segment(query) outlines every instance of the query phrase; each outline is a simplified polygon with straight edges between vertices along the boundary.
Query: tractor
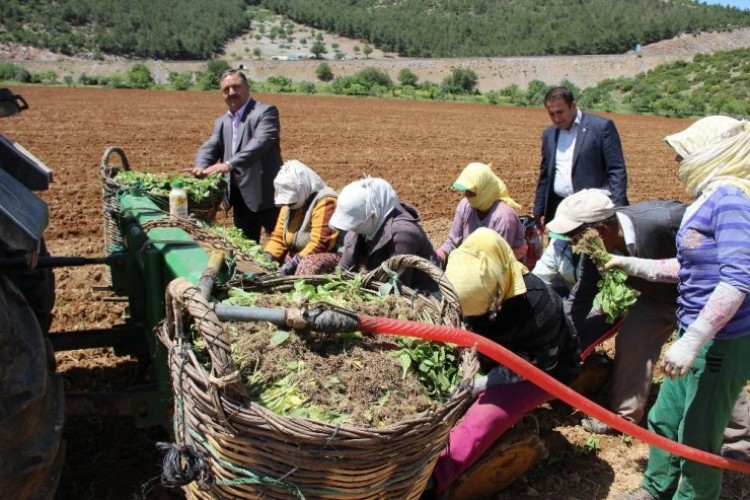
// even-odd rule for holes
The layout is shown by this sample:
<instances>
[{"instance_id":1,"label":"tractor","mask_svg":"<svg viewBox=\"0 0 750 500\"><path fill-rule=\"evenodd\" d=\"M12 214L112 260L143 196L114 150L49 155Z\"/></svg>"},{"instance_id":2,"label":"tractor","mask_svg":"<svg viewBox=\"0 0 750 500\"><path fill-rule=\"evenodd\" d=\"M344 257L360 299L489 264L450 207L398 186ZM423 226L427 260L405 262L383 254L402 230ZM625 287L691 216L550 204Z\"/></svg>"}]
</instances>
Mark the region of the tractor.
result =
<instances>
[{"instance_id":1,"label":"tractor","mask_svg":"<svg viewBox=\"0 0 750 500\"><path fill-rule=\"evenodd\" d=\"M0 134L0 343L0 423L0 488L8 498L53 498L60 478L65 455L65 445L62 435L65 414L132 415L137 427L170 426L172 395L164 348L152 332L165 315L164 292L168 283L178 276L198 285L210 255L200 247L189 233L178 227L155 227L147 231L143 228L165 217L164 211L142 192L114 189L112 180L118 170L129 168L124 152L117 147L105 151L105 158L120 154L121 165L113 168L103 159L101 173L104 196L105 256L96 258L50 256L46 250L43 234L49 220L48 205L33 192L47 190L53 179L53 171L11 138ZM53 267L108 264L110 276L108 289L128 304L122 322L109 328L50 333L55 290ZM131 387L115 391L63 391L62 379L55 371L55 352L111 346L117 356L130 355L138 361L139 381ZM28 108L28 102L7 88L0 88L0 117L12 116Z\"/></svg>"}]
</instances>

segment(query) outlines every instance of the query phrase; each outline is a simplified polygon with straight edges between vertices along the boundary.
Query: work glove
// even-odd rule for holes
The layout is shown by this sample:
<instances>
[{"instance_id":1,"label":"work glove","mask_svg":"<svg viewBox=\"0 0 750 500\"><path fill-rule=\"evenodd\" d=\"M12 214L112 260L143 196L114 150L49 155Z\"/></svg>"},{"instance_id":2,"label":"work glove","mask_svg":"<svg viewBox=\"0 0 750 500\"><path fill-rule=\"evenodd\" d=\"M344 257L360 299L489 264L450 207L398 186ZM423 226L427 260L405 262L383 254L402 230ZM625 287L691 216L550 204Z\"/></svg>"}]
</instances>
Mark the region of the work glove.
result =
<instances>
[{"instance_id":1,"label":"work glove","mask_svg":"<svg viewBox=\"0 0 750 500\"><path fill-rule=\"evenodd\" d=\"M672 283L678 283L678 272L680 268L679 264L676 258L666 259L648 259L610 254L610 259L604 266L604 271L614 268L620 268L628 275L645 279L649 281Z\"/></svg>"},{"instance_id":2,"label":"work glove","mask_svg":"<svg viewBox=\"0 0 750 500\"><path fill-rule=\"evenodd\" d=\"M746 294L733 286L721 281L711 295L694 322L690 325L682 336L666 351L662 364L666 375L673 379L686 374L702 347L716 335L729 321L735 314L744 300Z\"/></svg>"},{"instance_id":3,"label":"work glove","mask_svg":"<svg viewBox=\"0 0 750 500\"><path fill-rule=\"evenodd\" d=\"M296 255L278 269L278 274L281 276L286 276L293 275L296 270L300 260L300 255Z\"/></svg>"},{"instance_id":4,"label":"work glove","mask_svg":"<svg viewBox=\"0 0 750 500\"><path fill-rule=\"evenodd\" d=\"M502 365L497 365L490 370L487 374L475 378L473 382L472 395L475 397L490 388L497 385L518 383L524 380L524 378Z\"/></svg>"}]
</instances>

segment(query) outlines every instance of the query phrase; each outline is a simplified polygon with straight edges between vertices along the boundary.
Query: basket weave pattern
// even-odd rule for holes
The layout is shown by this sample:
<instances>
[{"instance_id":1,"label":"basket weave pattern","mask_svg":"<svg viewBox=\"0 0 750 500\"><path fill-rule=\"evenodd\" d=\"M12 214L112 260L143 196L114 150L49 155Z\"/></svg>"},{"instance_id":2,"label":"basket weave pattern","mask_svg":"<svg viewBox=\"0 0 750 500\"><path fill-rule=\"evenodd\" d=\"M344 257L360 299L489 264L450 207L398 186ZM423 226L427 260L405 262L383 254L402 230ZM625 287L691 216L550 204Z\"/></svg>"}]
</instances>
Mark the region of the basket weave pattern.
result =
<instances>
[{"instance_id":1,"label":"basket weave pattern","mask_svg":"<svg viewBox=\"0 0 750 500\"><path fill-rule=\"evenodd\" d=\"M467 383L476 373L478 363L475 351L464 351L461 372L465 383L439 408L384 428L368 428L333 424L302 418L280 416L249 400L230 354L230 342L209 303L186 280L178 279L169 284L167 296L167 317L158 333L169 352L169 364L175 398L175 426L177 442L196 447L210 463L212 481L202 484L192 483L184 489L190 498L248 498L417 499L425 487L435 462L452 429L472 399ZM208 344L213 370L209 374L197 360L183 326L185 315L190 316ZM294 279L290 277L285 285L281 277L269 281L267 290L291 287ZM372 284L379 284L373 274L367 277ZM451 321L445 321L448 326L461 326ZM419 296L419 300L435 300Z\"/></svg>"}]
</instances>

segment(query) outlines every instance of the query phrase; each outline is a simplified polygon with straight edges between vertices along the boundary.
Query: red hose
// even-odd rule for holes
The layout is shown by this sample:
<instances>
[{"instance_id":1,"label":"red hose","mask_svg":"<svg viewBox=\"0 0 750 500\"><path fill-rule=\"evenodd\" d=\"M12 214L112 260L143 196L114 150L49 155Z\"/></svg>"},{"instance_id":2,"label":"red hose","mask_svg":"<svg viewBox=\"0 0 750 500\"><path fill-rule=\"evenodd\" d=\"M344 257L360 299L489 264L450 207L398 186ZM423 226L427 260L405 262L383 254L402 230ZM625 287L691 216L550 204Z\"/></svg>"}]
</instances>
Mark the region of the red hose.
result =
<instances>
[{"instance_id":1,"label":"red hose","mask_svg":"<svg viewBox=\"0 0 750 500\"><path fill-rule=\"evenodd\" d=\"M649 444L689 460L716 467L746 474L750 474L750 463L725 458L705 451L696 449L655 434L601 407L540 370L502 346L482 336L462 329L421 323L360 315L358 317L360 329L365 332L408 336L439 342L450 343L469 348L477 346L478 351L519 374L559 399L618 430Z\"/></svg>"}]
</instances>

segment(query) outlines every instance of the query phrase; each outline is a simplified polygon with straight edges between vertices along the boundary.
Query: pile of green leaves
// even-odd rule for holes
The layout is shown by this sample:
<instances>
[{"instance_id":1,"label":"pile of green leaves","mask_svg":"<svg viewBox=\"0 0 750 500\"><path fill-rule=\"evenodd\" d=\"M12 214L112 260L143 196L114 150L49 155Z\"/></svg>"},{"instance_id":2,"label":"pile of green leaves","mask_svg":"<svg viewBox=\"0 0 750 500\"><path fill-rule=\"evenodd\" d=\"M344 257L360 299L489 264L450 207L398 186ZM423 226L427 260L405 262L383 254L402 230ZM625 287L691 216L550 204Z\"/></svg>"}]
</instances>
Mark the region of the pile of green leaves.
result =
<instances>
[{"instance_id":1,"label":"pile of green leaves","mask_svg":"<svg viewBox=\"0 0 750 500\"><path fill-rule=\"evenodd\" d=\"M179 180L183 182L183 187L187 194L189 203L196 204L206 200L225 189L226 182L223 176L219 174L209 176L201 179L191 176L179 174L154 173L129 170L122 170L115 175L114 182L124 186L136 186L151 196L168 197L173 182Z\"/></svg>"},{"instance_id":2,"label":"pile of green leaves","mask_svg":"<svg viewBox=\"0 0 750 500\"><path fill-rule=\"evenodd\" d=\"M246 238L242 230L234 226L224 226L220 224L213 224L207 228L208 230L224 239L237 249L248 255L261 265L271 268L278 267L278 263L267 258L261 245L253 240Z\"/></svg>"},{"instance_id":3,"label":"pile of green leaves","mask_svg":"<svg viewBox=\"0 0 750 500\"><path fill-rule=\"evenodd\" d=\"M398 354L403 371L402 377L406 377L409 370L413 370L428 396L432 399L438 401L443 401L446 395L456 388L461 379L459 371L459 361L455 346L435 343L409 337L399 337L396 342L402 347Z\"/></svg>"},{"instance_id":4,"label":"pile of green leaves","mask_svg":"<svg viewBox=\"0 0 750 500\"><path fill-rule=\"evenodd\" d=\"M300 339L310 350L316 344L309 339L315 337L314 332L297 333L272 327L266 333L256 332L252 336L265 335L268 340L262 350L291 349L292 358L283 357L284 361L273 365L273 374L261 367L257 360L269 355L258 350L258 344L253 344L252 355L244 344L243 337L249 334L243 324L231 324L237 340L232 349L233 358L241 369L247 390L253 399L279 415L288 416L301 416L331 423L343 423L357 418L342 411L334 402L347 393L348 373L340 371L347 366L356 371L372 362L362 353L374 348L382 352L383 360L392 359L395 370L401 370L401 380L405 381L408 377L427 400L436 405L447 400L461 381L459 354L455 346L406 337L389 337L379 340L372 336L356 332L337 334L325 334L327 350L333 343L341 347L332 349L337 352L359 353L350 358L332 374L326 375L310 373L316 369L303 360L310 358L300 350ZM362 313L430 323L436 323L436 317L430 308L415 306L408 298L379 295L377 291L362 287L362 277L344 275L340 272L312 282L300 279L286 292L268 293L231 288L223 304L260 307L289 307L303 303L311 304L322 302L339 306ZM393 400L400 389L379 384L368 409L357 417L369 420L368 414L373 414ZM316 403L305 390L316 376L324 376L314 384L333 395L329 405ZM325 364L342 363L341 359L329 353L320 352ZM391 350L373 346L383 345L392 344ZM379 421L379 417L373 417L373 423Z\"/></svg>"},{"instance_id":5,"label":"pile of green leaves","mask_svg":"<svg viewBox=\"0 0 750 500\"><path fill-rule=\"evenodd\" d=\"M599 234L595 229L591 228L583 233L576 244L572 248L574 252L584 254L589 256L602 274L602 279L597 283L598 291L592 307L601 309L606 316L606 321L611 324L616 320L626 314L630 307L635 303L637 296L625 283L627 279L627 274L619 268L612 268L602 272L604 266L611 258L610 254L605 247Z\"/></svg>"}]
</instances>

